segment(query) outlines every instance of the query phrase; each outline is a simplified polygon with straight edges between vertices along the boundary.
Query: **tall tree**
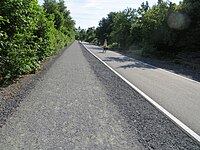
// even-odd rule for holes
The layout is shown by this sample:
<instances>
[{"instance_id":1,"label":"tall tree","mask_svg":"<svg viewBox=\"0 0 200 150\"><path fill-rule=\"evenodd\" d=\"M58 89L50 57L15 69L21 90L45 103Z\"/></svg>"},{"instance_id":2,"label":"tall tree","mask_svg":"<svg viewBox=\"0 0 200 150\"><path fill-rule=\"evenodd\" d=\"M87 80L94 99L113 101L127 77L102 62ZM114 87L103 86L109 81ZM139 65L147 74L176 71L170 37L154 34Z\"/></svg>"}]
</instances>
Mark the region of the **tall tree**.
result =
<instances>
[{"instance_id":1,"label":"tall tree","mask_svg":"<svg viewBox=\"0 0 200 150\"><path fill-rule=\"evenodd\" d=\"M137 11L134 9L128 8L124 10L124 11L116 13L114 17L113 24L113 29L112 27L113 31L111 32L111 36L113 40L113 41L119 43L120 47L125 48L127 48L129 46L130 36L131 23L133 22L134 18L134 13Z\"/></svg>"}]
</instances>

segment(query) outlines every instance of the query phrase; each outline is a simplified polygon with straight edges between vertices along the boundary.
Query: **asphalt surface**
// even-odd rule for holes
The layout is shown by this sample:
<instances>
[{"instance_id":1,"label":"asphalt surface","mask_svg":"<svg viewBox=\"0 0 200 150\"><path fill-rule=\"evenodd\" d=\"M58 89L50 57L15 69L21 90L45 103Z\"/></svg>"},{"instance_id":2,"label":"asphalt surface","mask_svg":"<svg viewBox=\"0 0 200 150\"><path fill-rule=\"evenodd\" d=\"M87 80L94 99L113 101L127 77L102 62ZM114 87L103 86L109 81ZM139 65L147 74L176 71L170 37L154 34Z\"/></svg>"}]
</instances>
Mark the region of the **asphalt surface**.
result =
<instances>
[{"instance_id":1,"label":"asphalt surface","mask_svg":"<svg viewBox=\"0 0 200 150\"><path fill-rule=\"evenodd\" d=\"M75 42L64 52L36 84L30 93L26 95L15 113L9 118L4 126L0 130L0 150L25 149L89 149L93 150L100 149L114 149L112 150L130 149L200 149L199 145L189 137L150 104L147 101L101 63L76 42Z\"/></svg>"},{"instance_id":2,"label":"asphalt surface","mask_svg":"<svg viewBox=\"0 0 200 150\"><path fill-rule=\"evenodd\" d=\"M130 58L115 52L109 51L108 50L106 54L102 52L101 48L93 45L86 45L91 51L105 62L134 85L141 90L169 112L177 118L200 136L200 83L185 79L168 72L164 71L160 69L149 65L135 59Z\"/></svg>"}]
</instances>

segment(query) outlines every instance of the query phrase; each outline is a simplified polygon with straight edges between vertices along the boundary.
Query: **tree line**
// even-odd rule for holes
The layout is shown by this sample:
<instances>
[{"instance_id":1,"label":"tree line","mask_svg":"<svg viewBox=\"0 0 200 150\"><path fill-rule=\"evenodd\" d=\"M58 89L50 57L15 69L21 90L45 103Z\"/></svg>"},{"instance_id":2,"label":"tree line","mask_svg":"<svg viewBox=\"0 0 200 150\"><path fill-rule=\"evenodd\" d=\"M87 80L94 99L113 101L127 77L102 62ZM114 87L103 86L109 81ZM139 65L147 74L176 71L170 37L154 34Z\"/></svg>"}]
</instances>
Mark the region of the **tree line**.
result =
<instances>
[{"instance_id":1,"label":"tree line","mask_svg":"<svg viewBox=\"0 0 200 150\"><path fill-rule=\"evenodd\" d=\"M69 11L65 5L63 0L55 1L57 0L44 0L43 6L38 5L38 0L1 0L0 3L0 84L10 80L24 74L30 73L36 71L40 65L42 61L56 53L63 47L67 45L75 39L76 30L75 27L75 23L72 19Z\"/></svg>"},{"instance_id":2,"label":"tree line","mask_svg":"<svg viewBox=\"0 0 200 150\"><path fill-rule=\"evenodd\" d=\"M148 1L142 3L140 7L137 9L128 8L122 11L116 12L110 12L106 17L101 19L97 28L92 27L85 30L80 28L76 31L78 32L76 39L82 40L93 43L97 43L101 46L106 38L109 44L109 48L125 51L134 49L136 47L142 50L142 55L151 55L162 58L163 57L174 58L182 53L200 52L200 0L184 0L177 5L169 1L158 0L156 4L151 7L149 6Z\"/></svg>"}]
</instances>

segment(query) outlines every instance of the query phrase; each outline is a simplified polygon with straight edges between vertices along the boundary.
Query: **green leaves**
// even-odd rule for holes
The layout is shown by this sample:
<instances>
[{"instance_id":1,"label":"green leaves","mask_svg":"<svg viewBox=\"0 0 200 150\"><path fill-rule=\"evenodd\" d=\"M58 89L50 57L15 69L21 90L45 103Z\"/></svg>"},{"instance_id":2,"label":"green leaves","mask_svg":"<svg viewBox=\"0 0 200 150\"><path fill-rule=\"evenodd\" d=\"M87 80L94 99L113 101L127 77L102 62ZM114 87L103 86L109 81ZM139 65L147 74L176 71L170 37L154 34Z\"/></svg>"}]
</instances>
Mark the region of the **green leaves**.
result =
<instances>
[{"instance_id":1,"label":"green leaves","mask_svg":"<svg viewBox=\"0 0 200 150\"><path fill-rule=\"evenodd\" d=\"M38 5L36 0L5 0L0 2L0 65L0 84L1 84L18 76L19 75L25 74L36 71L42 61L47 58L58 52L58 50L73 40L75 35L74 32L74 25L73 21L68 18L70 18L69 13L66 13L67 11L65 6L59 9L57 9L65 4L63 3L58 7L58 3L53 0L48 1L55 6L51 9L51 4L46 6L51 14L45 12L44 8ZM70 23L70 27L63 25L68 22L64 20L66 16ZM56 11L52 10L56 7Z\"/></svg>"},{"instance_id":2,"label":"green leaves","mask_svg":"<svg viewBox=\"0 0 200 150\"><path fill-rule=\"evenodd\" d=\"M127 50L135 46L140 47L146 53L156 55L160 57L165 57L165 56L173 58L179 53L184 51L185 52L199 51L200 43L199 36L200 38L200 1L194 0L184 0L178 5L169 1L163 0L158 0L158 3L151 7L150 8L148 2L144 3L144 1L141 5L137 10L128 8L123 11L115 12L110 12L106 17L101 19L98 26L95 30L91 32L89 27L89 30L78 29L76 38L81 40L85 40L90 42L95 40L99 44L103 45L105 39L107 39L108 43L111 48L115 48L123 50Z\"/></svg>"}]
</instances>

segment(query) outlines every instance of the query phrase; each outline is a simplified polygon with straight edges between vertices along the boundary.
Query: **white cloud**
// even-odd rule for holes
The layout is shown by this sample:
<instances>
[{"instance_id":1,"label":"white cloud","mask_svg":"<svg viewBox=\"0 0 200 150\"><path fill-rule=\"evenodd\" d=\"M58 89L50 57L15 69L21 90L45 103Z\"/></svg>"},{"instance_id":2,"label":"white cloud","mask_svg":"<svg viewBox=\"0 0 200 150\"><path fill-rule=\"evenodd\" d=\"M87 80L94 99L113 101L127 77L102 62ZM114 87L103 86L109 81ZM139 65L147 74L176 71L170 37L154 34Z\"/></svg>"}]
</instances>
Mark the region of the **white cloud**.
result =
<instances>
[{"instance_id":1,"label":"white cloud","mask_svg":"<svg viewBox=\"0 0 200 150\"><path fill-rule=\"evenodd\" d=\"M145 2L146 0L102 0L65 0L67 8L70 10L72 18L74 19L76 23L76 27L81 26L81 28L86 28L94 26L98 26L99 21L104 17L106 17L109 12L113 11L117 11L126 9L128 7L135 8L137 9L143 1ZM156 1L158 0L148 0L149 4L152 5L158 2ZM178 2L181 0L170 0L178 4ZM41 4L43 0L39 0L40 5Z\"/></svg>"},{"instance_id":2,"label":"white cloud","mask_svg":"<svg viewBox=\"0 0 200 150\"><path fill-rule=\"evenodd\" d=\"M94 26L98 26L99 21L104 17L106 17L108 13L112 11L116 11L123 10L128 7L136 7L137 9L139 2L135 3L134 0L130 1L131 0L125 0L123 1L119 0L115 0L115 2L111 1L101 0L89 0L84 3L82 2L78 4L77 2L72 2L68 3L68 8L71 12L71 14L72 18L76 21L76 25L77 27L80 26L83 28L91 27Z\"/></svg>"},{"instance_id":3,"label":"white cloud","mask_svg":"<svg viewBox=\"0 0 200 150\"><path fill-rule=\"evenodd\" d=\"M89 8L97 6L97 0L89 0L85 6L83 7L88 8Z\"/></svg>"}]
</instances>

